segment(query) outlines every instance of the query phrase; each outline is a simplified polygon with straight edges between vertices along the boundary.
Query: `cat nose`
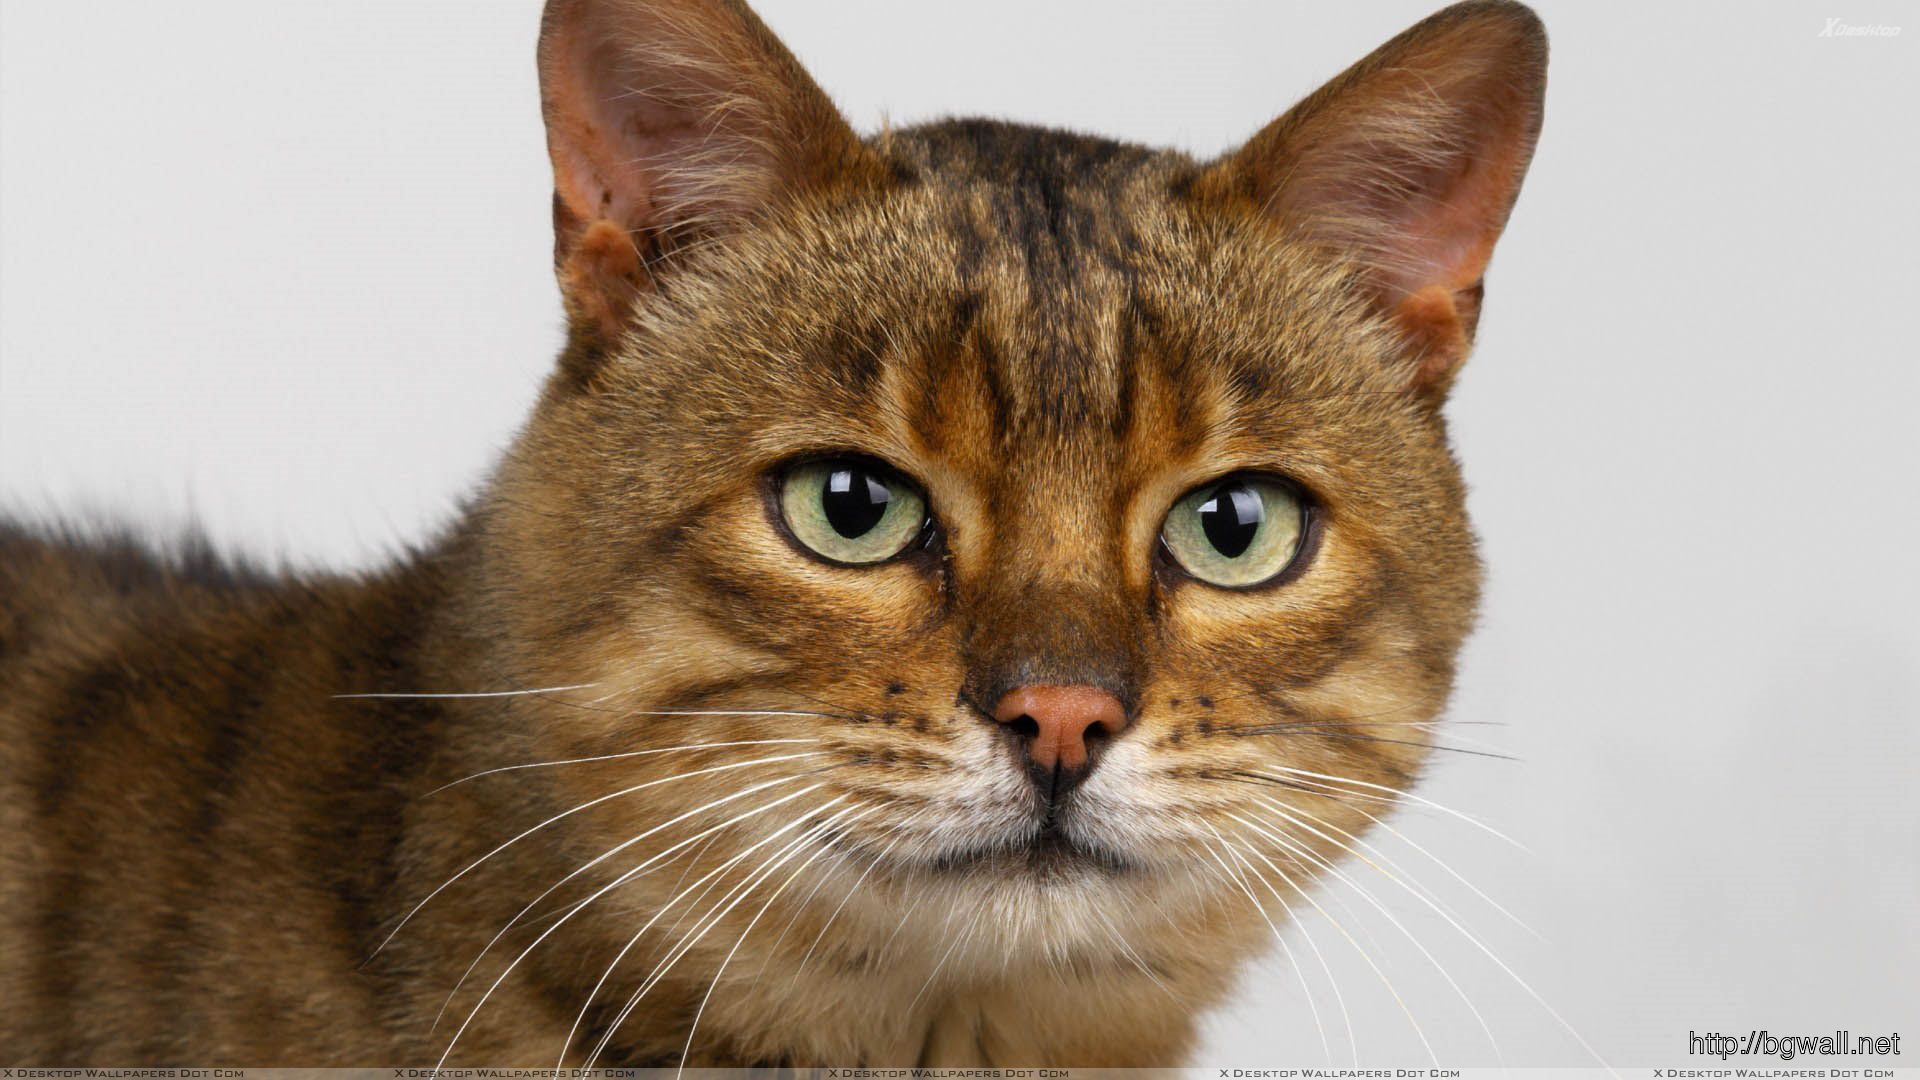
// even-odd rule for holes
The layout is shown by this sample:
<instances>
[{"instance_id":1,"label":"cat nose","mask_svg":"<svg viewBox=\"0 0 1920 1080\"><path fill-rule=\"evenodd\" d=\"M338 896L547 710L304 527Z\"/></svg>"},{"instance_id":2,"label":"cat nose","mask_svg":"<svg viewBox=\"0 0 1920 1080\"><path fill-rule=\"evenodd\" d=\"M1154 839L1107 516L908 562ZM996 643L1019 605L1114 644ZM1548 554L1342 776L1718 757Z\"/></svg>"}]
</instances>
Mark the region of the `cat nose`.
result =
<instances>
[{"instance_id":1,"label":"cat nose","mask_svg":"<svg viewBox=\"0 0 1920 1080\"><path fill-rule=\"evenodd\" d=\"M993 718L1006 727L1018 738L1036 782L1053 794L1076 781L1089 769L1089 741L1117 735L1129 725L1121 700L1108 691L1088 685L1030 685L1017 688L1004 695L993 710Z\"/></svg>"}]
</instances>

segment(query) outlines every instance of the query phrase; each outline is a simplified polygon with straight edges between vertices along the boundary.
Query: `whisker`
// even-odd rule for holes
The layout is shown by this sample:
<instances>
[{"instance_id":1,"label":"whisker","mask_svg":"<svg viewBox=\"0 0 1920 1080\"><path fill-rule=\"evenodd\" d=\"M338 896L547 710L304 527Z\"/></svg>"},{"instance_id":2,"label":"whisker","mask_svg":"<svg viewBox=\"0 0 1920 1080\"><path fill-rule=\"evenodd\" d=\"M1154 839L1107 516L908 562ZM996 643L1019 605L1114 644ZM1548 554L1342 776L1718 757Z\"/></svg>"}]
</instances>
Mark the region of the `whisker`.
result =
<instances>
[{"instance_id":1,"label":"whisker","mask_svg":"<svg viewBox=\"0 0 1920 1080\"><path fill-rule=\"evenodd\" d=\"M1383 819L1355 806L1354 811L1360 814L1375 826L1395 837L1437 865L1482 900L1525 932L1539 940L1545 940L1543 936L1437 856ZM1296 807L1297 812L1319 821L1322 825L1334 826Z\"/></svg>"},{"instance_id":2,"label":"whisker","mask_svg":"<svg viewBox=\"0 0 1920 1080\"><path fill-rule=\"evenodd\" d=\"M1431 1059L1437 1061L1437 1055L1406 1000L1376 960L1343 925L1315 901L1309 893L1276 866L1256 846L1244 845L1246 850L1274 869L1300 897L1309 903L1339 931L1381 982L1407 1019L1411 1028ZM1309 866L1293 859L1306 872L1310 871ZM1351 1049L1357 1062L1357 1042ZM1281 853L1293 857L1283 849Z\"/></svg>"},{"instance_id":3,"label":"whisker","mask_svg":"<svg viewBox=\"0 0 1920 1080\"><path fill-rule=\"evenodd\" d=\"M1304 969L1298 962L1290 946L1245 882L1244 876L1233 870L1220 856L1220 851L1227 851L1225 839L1211 823L1202 818L1195 818L1222 843L1217 851L1212 844L1204 844L1227 873L1229 880L1239 888L1255 911L1269 927L1270 933L1285 955L1288 965L1299 982L1311 1013L1328 1062L1333 1060L1331 1048L1316 1000L1306 979ZM1350 1020L1348 1026L1351 1035Z\"/></svg>"},{"instance_id":4,"label":"whisker","mask_svg":"<svg viewBox=\"0 0 1920 1080\"><path fill-rule=\"evenodd\" d=\"M794 905L794 912L783 925L780 932L768 947L761 966L755 973L755 986L763 979L770 964L779 947L786 939L801 916L808 911L815 897L833 878L833 871L844 866L849 855L846 851L834 850L834 862L821 873L811 890Z\"/></svg>"},{"instance_id":5,"label":"whisker","mask_svg":"<svg viewBox=\"0 0 1920 1080\"><path fill-rule=\"evenodd\" d=\"M726 969L754 928L779 896L817 859L831 849L822 847L809 856L768 897L743 930L716 970L715 974L693 1017L676 1078L683 1075L700 1021ZM816 826L808 840L816 839L837 825L846 822L856 821L880 807L872 804L856 804ZM847 814L856 809L860 810L851 817Z\"/></svg>"},{"instance_id":6,"label":"whisker","mask_svg":"<svg viewBox=\"0 0 1920 1080\"><path fill-rule=\"evenodd\" d=\"M673 888L678 888L692 864L696 863L704 852L706 844L674 852L666 861L648 868L635 877L645 877L687 859L689 865L682 865L679 875ZM527 915L516 927L508 927L509 933L513 929L530 930L535 927L544 925L567 912L577 905L577 900L557 904L543 913ZM633 909L610 908L611 898L601 906L612 916L630 913Z\"/></svg>"},{"instance_id":7,"label":"whisker","mask_svg":"<svg viewBox=\"0 0 1920 1080\"><path fill-rule=\"evenodd\" d=\"M453 875L416 904L384 938L372 955L377 955L423 907L448 887L485 862L535 832L576 813L625 795L652 787L722 771L782 761L821 756L824 750L799 754L778 756L716 766L663 778L631 786L588 801L547 819L510 839Z\"/></svg>"},{"instance_id":8,"label":"whisker","mask_svg":"<svg viewBox=\"0 0 1920 1080\"><path fill-rule=\"evenodd\" d=\"M1349 731L1332 730L1335 725L1327 725L1304 723L1290 723L1249 729L1230 729L1224 733L1239 737L1268 736L1294 736L1361 741L1410 746L1502 760L1517 761L1521 759L1513 755L1498 751L1475 749L1421 741L1360 734Z\"/></svg>"},{"instance_id":9,"label":"whisker","mask_svg":"<svg viewBox=\"0 0 1920 1080\"><path fill-rule=\"evenodd\" d=\"M1463 821L1480 829L1522 851L1531 852L1526 846L1478 819L1415 794L1386 786L1356 779L1309 771L1288 766L1269 765L1291 776L1301 776L1341 784L1348 784L1386 792L1398 797L1433 809Z\"/></svg>"},{"instance_id":10,"label":"whisker","mask_svg":"<svg viewBox=\"0 0 1920 1080\"><path fill-rule=\"evenodd\" d=\"M694 750L759 745L819 743L819 739L805 738L781 738L777 739L745 740L710 743L699 743L577 758L503 766L480 771L442 785L424 794L422 798L429 797L468 781L482 777L512 771L580 763L587 763ZM755 715L790 715L786 714L750 714Z\"/></svg>"},{"instance_id":11,"label":"whisker","mask_svg":"<svg viewBox=\"0 0 1920 1080\"><path fill-rule=\"evenodd\" d=\"M1235 771L1223 774L1206 774L1206 778L1220 782L1241 784L1261 788L1273 788L1328 799L1346 806L1358 806L1369 803L1378 804L1387 810L1398 809L1405 805L1390 797L1346 790L1329 785L1289 778L1274 777L1245 771Z\"/></svg>"},{"instance_id":12,"label":"whisker","mask_svg":"<svg viewBox=\"0 0 1920 1080\"><path fill-rule=\"evenodd\" d=\"M851 898L879 863L891 853L904 837L897 834L871 861L849 888L846 894L823 925L796 967L790 986L795 985L810 959Z\"/></svg>"},{"instance_id":13,"label":"whisker","mask_svg":"<svg viewBox=\"0 0 1920 1080\"><path fill-rule=\"evenodd\" d=\"M434 1022L436 1028L444 1012L472 972L497 943L535 907L562 886L614 855L678 823L731 801L745 797L774 786L800 779L800 775L776 778L709 802L650 828L612 848L574 870L553 884L523 908L499 930L468 966L449 994ZM712 834L733 823L729 821L705 830L662 851L655 858L664 856ZM795 795L765 805L750 813L756 813L778 806ZM585 905L583 901L574 908Z\"/></svg>"},{"instance_id":14,"label":"whisker","mask_svg":"<svg viewBox=\"0 0 1920 1080\"><path fill-rule=\"evenodd\" d=\"M599 992L628 954L660 919L692 895L688 908L669 930L669 935L703 897L714 888L720 875L742 862L755 851L776 839L820 810L844 800L843 796L812 810L744 849L682 889L657 909L654 913L634 934L615 956L591 991L567 1036L556 1070L564 1065L565 1055ZM620 1012L596 1045L584 1066L590 1069L638 1000L638 994ZM641 993L651 984L643 982ZM701 889L697 896L693 896L695 889ZM656 964L655 973L663 970Z\"/></svg>"},{"instance_id":15,"label":"whisker","mask_svg":"<svg viewBox=\"0 0 1920 1080\"><path fill-rule=\"evenodd\" d=\"M1364 919L1340 893L1328 889L1322 899L1335 907L1365 942L1365 947L1372 949L1378 954L1384 955L1385 951ZM1274 851L1310 882L1317 880L1317 868L1284 849ZM1296 892L1302 892L1300 885L1292 884L1291 877L1282 872ZM1335 921L1332 912L1321 911L1331 921ZM1244 833L1235 832L1240 836L1244 837Z\"/></svg>"},{"instance_id":16,"label":"whisker","mask_svg":"<svg viewBox=\"0 0 1920 1080\"><path fill-rule=\"evenodd\" d=\"M1256 797L1256 801L1291 820L1304 819L1340 834L1347 842L1335 840L1308 826L1314 834L1337 844L1359 860L1379 870L1366 855L1361 854L1362 849L1379 859L1389 869L1399 874L1409 886L1415 889L1432 902L1452 910L1446 902L1407 871L1388 855L1370 842L1338 826L1304 810L1288 806L1270 798Z\"/></svg>"},{"instance_id":17,"label":"whisker","mask_svg":"<svg viewBox=\"0 0 1920 1080\"><path fill-rule=\"evenodd\" d=\"M1427 729L1478 726L1506 727L1511 725L1500 721L1478 721L1443 719L1421 720L1382 720L1362 717L1306 719L1234 726L1216 726L1212 733L1216 735L1255 735L1277 733L1297 728L1392 727L1410 727Z\"/></svg>"},{"instance_id":18,"label":"whisker","mask_svg":"<svg viewBox=\"0 0 1920 1080\"><path fill-rule=\"evenodd\" d=\"M1091 913L1107 932L1109 938L1120 951L1139 971L1172 1000L1177 1004L1184 1004L1183 1000L1167 986L1128 942L1103 909L1095 906Z\"/></svg>"},{"instance_id":19,"label":"whisker","mask_svg":"<svg viewBox=\"0 0 1920 1080\"><path fill-rule=\"evenodd\" d=\"M893 945L914 913L918 910L924 893L916 892L912 897L902 913L895 927L874 955L878 958L883 959L888 956Z\"/></svg>"},{"instance_id":20,"label":"whisker","mask_svg":"<svg viewBox=\"0 0 1920 1080\"><path fill-rule=\"evenodd\" d=\"M1440 907L1429 901L1417 891L1408 889L1418 898L1450 925L1522 989L1545 1011L1598 1063L1612 1073L1612 1069L1570 1023L1504 961L1457 920Z\"/></svg>"},{"instance_id":21,"label":"whisker","mask_svg":"<svg viewBox=\"0 0 1920 1080\"><path fill-rule=\"evenodd\" d=\"M646 994L663 979L679 961L687 955L710 930L744 898L764 875L780 864L773 861L781 860L808 840L808 833L803 833L763 860L759 867L715 902L712 908L698 920L687 937L675 944L642 982L605 1031L584 1064L584 1068L590 1071L622 1025ZM806 822L809 817L844 801L847 796L841 795L787 824L741 852L700 880L704 881L738 864L754 851ZM647 926L643 926L629 942L629 949L652 924L651 920ZM660 911L661 915L678 903L681 897L675 897ZM628 949L624 948L608 971L609 975Z\"/></svg>"},{"instance_id":22,"label":"whisker","mask_svg":"<svg viewBox=\"0 0 1920 1080\"><path fill-rule=\"evenodd\" d=\"M491 984L467 1016L436 1064L432 1075L436 1077L450 1055L461 1036L477 1016L491 996L520 963L558 929L595 900L632 879L647 863L643 862L641 866L629 871L599 889L550 926L514 958ZM816 784L784 797L773 805L799 797L824 785ZM729 825L768 808L768 806L737 816L724 824Z\"/></svg>"},{"instance_id":23,"label":"whisker","mask_svg":"<svg viewBox=\"0 0 1920 1080\"><path fill-rule=\"evenodd\" d=\"M1378 911L1416 947L1467 1006L1482 1029L1504 1066L1504 1057L1488 1023L1470 997L1426 946L1368 890L1342 871L1331 861L1317 854L1309 847L1285 836L1284 832L1277 834L1232 812L1228 812L1227 816L1284 847L1288 847L1320 866L1322 870L1350 886L1365 900ZM1369 861L1368 864L1424 901L1424 897L1396 877Z\"/></svg>"},{"instance_id":24,"label":"whisker","mask_svg":"<svg viewBox=\"0 0 1920 1080\"><path fill-rule=\"evenodd\" d=\"M910 1016L914 1008L933 984L951 956L964 939L971 936L985 910L984 906L975 909L966 926L959 934L955 934L948 947L942 954L917 992L907 1005L906 1011Z\"/></svg>"},{"instance_id":25,"label":"whisker","mask_svg":"<svg viewBox=\"0 0 1920 1080\"><path fill-rule=\"evenodd\" d=\"M1350 1059L1357 1068L1359 1059L1356 1034L1351 1015L1330 964L1303 921L1296 915L1293 909L1267 879L1248 863L1230 846L1229 853L1247 867L1281 906L1290 924L1296 926L1319 963L1336 1000L1349 1041ZM1343 934L1348 936L1345 928L1286 873L1255 850L1249 847L1280 879L1317 910ZM1297 977L1311 1004L1311 993L1302 970ZM1331 1064L1333 1057L1322 1030L1323 1048ZM1289 967L1298 964L1289 949L1287 953ZM1226 839L1209 825L1210 830L1226 844ZM1320 1022L1315 1008L1316 1026Z\"/></svg>"},{"instance_id":26,"label":"whisker","mask_svg":"<svg viewBox=\"0 0 1920 1080\"><path fill-rule=\"evenodd\" d=\"M598 683L584 683L559 686L505 691L473 692L453 692L419 691L354 693L330 695L335 700L374 699L478 699L501 698L546 694L593 688Z\"/></svg>"},{"instance_id":27,"label":"whisker","mask_svg":"<svg viewBox=\"0 0 1920 1080\"><path fill-rule=\"evenodd\" d=\"M1381 982L1402 1012L1416 1036L1431 1057L1435 1056L1435 1052L1407 1001L1374 957L1344 925L1316 901L1311 894L1276 865L1255 845L1243 844L1243 848L1274 870L1291 889L1324 917L1348 942ZM1306 874L1313 877L1315 869L1283 849L1279 853L1286 856ZM1356 929L1366 934L1365 927L1356 916L1353 921ZM1357 1043L1349 1047L1357 1064Z\"/></svg>"}]
</instances>

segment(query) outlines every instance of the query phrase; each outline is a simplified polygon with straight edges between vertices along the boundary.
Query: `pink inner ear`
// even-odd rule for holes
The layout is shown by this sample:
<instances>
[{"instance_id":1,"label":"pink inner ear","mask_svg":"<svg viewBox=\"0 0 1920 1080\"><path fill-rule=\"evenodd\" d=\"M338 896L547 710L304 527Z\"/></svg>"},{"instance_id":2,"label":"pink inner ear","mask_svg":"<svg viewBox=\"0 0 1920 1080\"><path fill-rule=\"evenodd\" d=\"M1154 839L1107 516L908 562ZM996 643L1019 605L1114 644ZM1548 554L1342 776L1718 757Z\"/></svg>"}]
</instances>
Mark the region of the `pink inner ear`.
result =
<instances>
[{"instance_id":1,"label":"pink inner ear","mask_svg":"<svg viewBox=\"0 0 1920 1080\"><path fill-rule=\"evenodd\" d=\"M1458 174L1439 180L1428 190L1410 199L1402 212L1381 224L1376 243L1378 278L1392 300L1438 285L1457 292L1471 289L1482 280L1514 194L1515 174L1524 164L1515 162L1511 143L1495 140L1476 149Z\"/></svg>"},{"instance_id":2,"label":"pink inner ear","mask_svg":"<svg viewBox=\"0 0 1920 1080\"><path fill-rule=\"evenodd\" d=\"M1475 166L1443 197L1427 200L1384 228L1374 272L1382 304L1402 330L1420 361L1414 382L1420 388L1442 387L1469 352L1479 312L1480 284L1496 241L1501 209L1484 182L1488 170Z\"/></svg>"},{"instance_id":3,"label":"pink inner ear","mask_svg":"<svg viewBox=\"0 0 1920 1080\"><path fill-rule=\"evenodd\" d=\"M677 266L674 255L695 240L725 236L783 200L845 184L877 182L885 174L819 88L757 17L739 0L548 0L538 55L543 111L553 169L556 267L569 312L571 366L588 372L629 324L633 305Z\"/></svg>"},{"instance_id":4,"label":"pink inner ear","mask_svg":"<svg viewBox=\"0 0 1920 1080\"><path fill-rule=\"evenodd\" d=\"M1375 266L1383 302L1420 359L1414 385L1424 389L1443 389L1470 351L1479 316L1482 281L1526 163L1531 140L1498 129L1487 135L1455 175L1439 180L1429 193L1411 201L1397 222L1385 227L1379 239L1382 257Z\"/></svg>"},{"instance_id":5,"label":"pink inner ear","mask_svg":"<svg viewBox=\"0 0 1920 1080\"><path fill-rule=\"evenodd\" d=\"M539 55L544 110L560 205L578 229L602 219L657 239L727 231L783 197L865 173L868 163L858 138L796 61L744 5L725 0L550 0Z\"/></svg>"},{"instance_id":6,"label":"pink inner ear","mask_svg":"<svg viewBox=\"0 0 1920 1080\"><path fill-rule=\"evenodd\" d=\"M1519 4L1465 3L1441 11L1378 49L1263 130L1212 172L1225 193L1251 190L1291 234L1353 262L1371 284L1378 310L1399 324L1429 386L1440 386L1465 354L1478 316L1481 281L1531 158L1545 84L1546 40L1537 18Z\"/></svg>"},{"instance_id":7,"label":"pink inner ear","mask_svg":"<svg viewBox=\"0 0 1920 1080\"><path fill-rule=\"evenodd\" d=\"M1372 87L1303 126L1282 177L1277 202L1283 218L1300 233L1346 251L1365 265L1389 304L1436 284L1458 291L1473 287L1484 273L1532 149L1524 115L1501 96L1509 91L1486 77L1408 80L1404 69L1394 69Z\"/></svg>"},{"instance_id":8,"label":"pink inner ear","mask_svg":"<svg viewBox=\"0 0 1920 1080\"><path fill-rule=\"evenodd\" d=\"M546 74L549 144L555 171L556 193L582 224L607 219L636 232L655 223L664 172L678 149L699 142L694 115L661 97L659 88L645 89L636 81L644 75L625 76L622 51L614 41L588 39L600 32L599 26L555 28L548 40L552 67Z\"/></svg>"},{"instance_id":9,"label":"pink inner ear","mask_svg":"<svg viewBox=\"0 0 1920 1080\"><path fill-rule=\"evenodd\" d=\"M1478 314L1479 286L1495 245L1510 194L1495 154L1438 161L1420 155L1417 147L1382 147L1375 140L1356 141L1297 171L1281 199L1281 214L1300 235L1324 243L1357 261L1373 283L1381 310L1397 323L1419 363L1416 385L1440 386L1467 355ZM1316 163L1324 172L1308 171Z\"/></svg>"}]
</instances>

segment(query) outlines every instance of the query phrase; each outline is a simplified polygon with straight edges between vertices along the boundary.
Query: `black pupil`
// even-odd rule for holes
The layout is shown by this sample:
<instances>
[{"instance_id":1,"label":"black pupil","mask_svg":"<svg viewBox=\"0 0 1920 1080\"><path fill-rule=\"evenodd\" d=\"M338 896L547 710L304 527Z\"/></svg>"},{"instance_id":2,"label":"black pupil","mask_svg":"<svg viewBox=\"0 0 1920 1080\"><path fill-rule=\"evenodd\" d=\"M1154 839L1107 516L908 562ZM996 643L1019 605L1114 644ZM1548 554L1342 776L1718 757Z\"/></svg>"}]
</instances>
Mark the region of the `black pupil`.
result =
<instances>
[{"instance_id":1,"label":"black pupil","mask_svg":"<svg viewBox=\"0 0 1920 1080\"><path fill-rule=\"evenodd\" d=\"M892 498L891 492L885 483L866 469L856 465L836 468L830 473L822 495L823 510L828 522L838 534L847 539L859 538L869 532L881 521Z\"/></svg>"},{"instance_id":2,"label":"black pupil","mask_svg":"<svg viewBox=\"0 0 1920 1080\"><path fill-rule=\"evenodd\" d=\"M1228 558L1236 558L1246 551L1255 537L1264 519L1264 504L1257 492L1240 482L1230 482L1220 486L1198 509L1204 533L1218 552Z\"/></svg>"}]
</instances>

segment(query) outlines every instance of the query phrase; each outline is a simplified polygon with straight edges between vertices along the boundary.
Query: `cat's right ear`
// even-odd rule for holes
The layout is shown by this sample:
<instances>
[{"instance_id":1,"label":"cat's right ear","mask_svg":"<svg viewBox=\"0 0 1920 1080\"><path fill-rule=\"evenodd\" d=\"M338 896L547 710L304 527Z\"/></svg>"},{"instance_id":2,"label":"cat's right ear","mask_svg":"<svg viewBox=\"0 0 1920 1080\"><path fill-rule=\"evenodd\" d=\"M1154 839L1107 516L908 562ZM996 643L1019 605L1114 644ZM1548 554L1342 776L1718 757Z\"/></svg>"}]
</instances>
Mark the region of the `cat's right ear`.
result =
<instances>
[{"instance_id":1,"label":"cat's right ear","mask_svg":"<svg viewBox=\"0 0 1920 1080\"><path fill-rule=\"evenodd\" d=\"M624 328L636 300L670 274L676 249L739 229L778 204L841 185L877 182L881 167L821 90L758 18L738 0L549 0L543 19L538 56L543 111L554 174L555 259L571 328L562 370L582 383Z\"/></svg>"}]
</instances>

